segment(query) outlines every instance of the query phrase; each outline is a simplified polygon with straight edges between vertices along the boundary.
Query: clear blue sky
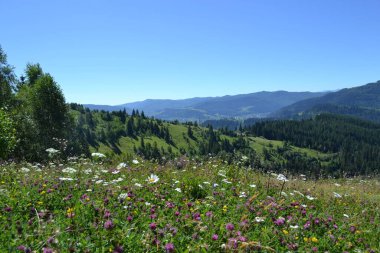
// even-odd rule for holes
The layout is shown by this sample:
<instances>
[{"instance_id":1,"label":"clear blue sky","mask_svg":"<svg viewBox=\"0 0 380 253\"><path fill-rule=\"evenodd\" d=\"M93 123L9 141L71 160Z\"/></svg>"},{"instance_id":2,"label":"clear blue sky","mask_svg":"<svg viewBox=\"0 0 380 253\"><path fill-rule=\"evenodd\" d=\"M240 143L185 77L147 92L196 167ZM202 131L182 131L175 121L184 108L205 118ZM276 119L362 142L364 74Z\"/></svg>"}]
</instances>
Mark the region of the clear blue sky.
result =
<instances>
[{"instance_id":1,"label":"clear blue sky","mask_svg":"<svg viewBox=\"0 0 380 253\"><path fill-rule=\"evenodd\" d=\"M0 0L1 20L0 44L8 56L8 62L16 67L16 72L20 77L27 62L40 63L44 71L52 74L63 90L68 102L107 104L113 105L150 98L185 98L199 96L215 96L254 92L264 90L312 91L331 90L360 85L380 79L380 0L374 0L213 0L140 0L134 1L112 0Z\"/></svg>"}]
</instances>

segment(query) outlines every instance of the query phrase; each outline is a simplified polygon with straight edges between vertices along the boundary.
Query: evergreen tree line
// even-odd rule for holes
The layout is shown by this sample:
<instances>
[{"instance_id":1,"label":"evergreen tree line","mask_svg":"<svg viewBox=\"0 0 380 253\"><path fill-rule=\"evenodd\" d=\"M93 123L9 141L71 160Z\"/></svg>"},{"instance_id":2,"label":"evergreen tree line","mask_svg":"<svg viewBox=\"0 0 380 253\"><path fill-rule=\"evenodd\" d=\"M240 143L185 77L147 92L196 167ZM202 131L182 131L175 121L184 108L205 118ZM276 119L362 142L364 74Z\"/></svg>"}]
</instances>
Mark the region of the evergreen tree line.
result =
<instances>
[{"instance_id":1,"label":"evergreen tree line","mask_svg":"<svg viewBox=\"0 0 380 253\"><path fill-rule=\"evenodd\" d=\"M331 153L335 154L335 158L328 170L338 170L349 175L379 173L380 169L380 125L375 123L354 118L347 116L328 114L321 114L312 119L307 119L299 121L287 120L260 122L244 129L250 134L271 139L287 141L295 146L318 150L327 153Z\"/></svg>"}]
</instances>

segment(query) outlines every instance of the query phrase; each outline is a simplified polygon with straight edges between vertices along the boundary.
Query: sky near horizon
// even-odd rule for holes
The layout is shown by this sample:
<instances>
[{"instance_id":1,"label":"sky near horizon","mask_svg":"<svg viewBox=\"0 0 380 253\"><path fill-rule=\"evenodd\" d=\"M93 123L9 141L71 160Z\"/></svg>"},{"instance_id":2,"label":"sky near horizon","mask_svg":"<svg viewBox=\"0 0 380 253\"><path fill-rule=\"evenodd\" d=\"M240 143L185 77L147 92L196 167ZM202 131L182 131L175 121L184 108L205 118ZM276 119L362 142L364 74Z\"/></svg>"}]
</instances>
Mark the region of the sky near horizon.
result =
<instances>
[{"instance_id":1,"label":"sky near horizon","mask_svg":"<svg viewBox=\"0 0 380 253\"><path fill-rule=\"evenodd\" d=\"M22 74L27 63L40 63L44 71L50 73L61 87L68 102L114 105L151 98L174 99L241 94L265 90L310 91L334 90L361 85L380 80L380 0L320 0L316 1L294 0L194 0L190 1L172 0L140 0L136 1L116 0L67 0L63 1L45 0L0 0L2 27L0 34L0 45L7 54L9 63L14 66L18 77Z\"/></svg>"}]
</instances>

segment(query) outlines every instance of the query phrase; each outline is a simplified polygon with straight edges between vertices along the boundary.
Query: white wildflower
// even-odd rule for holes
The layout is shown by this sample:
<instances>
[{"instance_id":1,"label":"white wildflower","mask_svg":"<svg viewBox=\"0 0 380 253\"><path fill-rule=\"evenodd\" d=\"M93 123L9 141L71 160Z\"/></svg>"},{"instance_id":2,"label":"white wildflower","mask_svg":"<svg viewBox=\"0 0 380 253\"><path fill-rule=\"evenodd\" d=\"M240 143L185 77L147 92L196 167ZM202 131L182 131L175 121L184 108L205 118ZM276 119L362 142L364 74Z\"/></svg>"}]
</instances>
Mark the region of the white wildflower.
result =
<instances>
[{"instance_id":1,"label":"white wildflower","mask_svg":"<svg viewBox=\"0 0 380 253\"><path fill-rule=\"evenodd\" d=\"M296 229L300 227L297 225L290 225L289 227L292 229Z\"/></svg>"},{"instance_id":2,"label":"white wildflower","mask_svg":"<svg viewBox=\"0 0 380 253\"><path fill-rule=\"evenodd\" d=\"M180 193L182 192L181 188L175 188L175 192L176 191Z\"/></svg>"},{"instance_id":3,"label":"white wildflower","mask_svg":"<svg viewBox=\"0 0 380 253\"><path fill-rule=\"evenodd\" d=\"M341 198L343 197L339 194L335 192L333 192L333 196L336 198Z\"/></svg>"},{"instance_id":4,"label":"white wildflower","mask_svg":"<svg viewBox=\"0 0 380 253\"><path fill-rule=\"evenodd\" d=\"M60 153L58 152L60 151L53 148L49 148L45 150L47 151L45 152L48 152L50 154Z\"/></svg>"},{"instance_id":5,"label":"white wildflower","mask_svg":"<svg viewBox=\"0 0 380 253\"><path fill-rule=\"evenodd\" d=\"M259 223L262 222L263 222L266 220L262 217L255 217L255 221Z\"/></svg>"},{"instance_id":6,"label":"white wildflower","mask_svg":"<svg viewBox=\"0 0 380 253\"><path fill-rule=\"evenodd\" d=\"M92 172L92 170L91 169L88 169L84 170L84 173L87 174L91 174Z\"/></svg>"},{"instance_id":7,"label":"white wildflower","mask_svg":"<svg viewBox=\"0 0 380 253\"><path fill-rule=\"evenodd\" d=\"M117 166L118 171L119 170L123 168L126 168L127 166L127 164L123 162L121 163Z\"/></svg>"},{"instance_id":8,"label":"white wildflower","mask_svg":"<svg viewBox=\"0 0 380 253\"><path fill-rule=\"evenodd\" d=\"M233 183L227 180L227 179L223 179L222 182L229 184Z\"/></svg>"},{"instance_id":9,"label":"white wildflower","mask_svg":"<svg viewBox=\"0 0 380 253\"><path fill-rule=\"evenodd\" d=\"M71 174L76 172L78 171L73 168L69 167L66 168L62 170L63 173L67 173Z\"/></svg>"},{"instance_id":10,"label":"white wildflower","mask_svg":"<svg viewBox=\"0 0 380 253\"><path fill-rule=\"evenodd\" d=\"M123 200L127 198L128 197L128 193L121 193L118 197L119 200Z\"/></svg>"},{"instance_id":11,"label":"white wildflower","mask_svg":"<svg viewBox=\"0 0 380 253\"><path fill-rule=\"evenodd\" d=\"M247 196L245 192L241 192L239 196L241 198L246 198Z\"/></svg>"},{"instance_id":12,"label":"white wildflower","mask_svg":"<svg viewBox=\"0 0 380 253\"><path fill-rule=\"evenodd\" d=\"M134 185L141 188L143 186L141 184L137 183L134 184Z\"/></svg>"},{"instance_id":13,"label":"white wildflower","mask_svg":"<svg viewBox=\"0 0 380 253\"><path fill-rule=\"evenodd\" d=\"M306 195L306 198L310 200L314 200L315 198L309 195Z\"/></svg>"},{"instance_id":14,"label":"white wildflower","mask_svg":"<svg viewBox=\"0 0 380 253\"><path fill-rule=\"evenodd\" d=\"M220 170L219 172L218 170L218 175L224 177L226 177L226 172L222 170Z\"/></svg>"},{"instance_id":15,"label":"white wildflower","mask_svg":"<svg viewBox=\"0 0 380 253\"><path fill-rule=\"evenodd\" d=\"M132 162L132 163L136 165L140 163L139 162L137 159L133 159Z\"/></svg>"},{"instance_id":16,"label":"white wildflower","mask_svg":"<svg viewBox=\"0 0 380 253\"><path fill-rule=\"evenodd\" d=\"M277 176L277 180L282 181L286 181L284 182L290 181L282 174L278 174Z\"/></svg>"},{"instance_id":17,"label":"white wildflower","mask_svg":"<svg viewBox=\"0 0 380 253\"><path fill-rule=\"evenodd\" d=\"M342 215L346 218L349 218L349 215L345 214Z\"/></svg>"},{"instance_id":18,"label":"white wildflower","mask_svg":"<svg viewBox=\"0 0 380 253\"><path fill-rule=\"evenodd\" d=\"M121 172L119 170L115 170L110 173L115 174L117 174Z\"/></svg>"},{"instance_id":19,"label":"white wildflower","mask_svg":"<svg viewBox=\"0 0 380 253\"><path fill-rule=\"evenodd\" d=\"M104 154L100 153L92 153L92 155L91 153L92 157L101 158L105 158L106 156Z\"/></svg>"},{"instance_id":20,"label":"white wildflower","mask_svg":"<svg viewBox=\"0 0 380 253\"><path fill-rule=\"evenodd\" d=\"M296 193L301 196L303 196L305 195L300 192L295 190L292 192Z\"/></svg>"},{"instance_id":21,"label":"white wildflower","mask_svg":"<svg viewBox=\"0 0 380 253\"><path fill-rule=\"evenodd\" d=\"M72 181L75 179L70 178L60 177L59 180L64 181Z\"/></svg>"},{"instance_id":22,"label":"white wildflower","mask_svg":"<svg viewBox=\"0 0 380 253\"><path fill-rule=\"evenodd\" d=\"M25 167L22 167L20 170L25 173L29 172L31 170Z\"/></svg>"},{"instance_id":23,"label":"white wildflower","mask_svg":"<svg viewBox=\"0 0 380 253\"><path fill-rule=\"evenodd\" d=\"M251 184L250 186L249 184L249 187L254 188L256 188L256 185L255 184Z\"/></svg>"},{"instance_id":24,"label":"white wildflower","mask_svg":"<svg viewBox=\"0 0 380 253\"><path fill-rule=\"evenodd\" d=\"M151 183L155 183L159 181L159 177L156 175L152 174L147 178L146 182L147 180L147 182L153 184Z\"/></svg>"}]
</instances>

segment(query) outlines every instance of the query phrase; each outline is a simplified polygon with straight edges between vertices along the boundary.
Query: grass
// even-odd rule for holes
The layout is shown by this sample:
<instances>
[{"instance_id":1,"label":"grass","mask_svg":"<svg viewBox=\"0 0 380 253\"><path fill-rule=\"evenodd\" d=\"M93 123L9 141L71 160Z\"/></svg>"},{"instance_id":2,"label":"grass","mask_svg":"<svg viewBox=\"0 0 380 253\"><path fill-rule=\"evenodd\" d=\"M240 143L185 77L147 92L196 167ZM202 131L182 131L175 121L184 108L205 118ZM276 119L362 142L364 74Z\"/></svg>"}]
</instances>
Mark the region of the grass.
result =
<instances>
[{"instance_id":1,"label":"grass","mask_svg":"<svg viewBox=\"0 0 380 253\"><path fill-rule=\"evenodd\" d=\"M179 170L172 163L162 166L148 162L129 162L129 166L117 169L117 164L109 164L81 159L61 164L57 163L39 167L28 164L10 164L0 166L0 230L0 249L9 252L20 252L30 250L37 252L221 252L243 252L259 250L266 252L296 251L301 252L378 252L380 248L380 182L375 179L348 179L311 181L294 178L285 183L276 179L276 175L267 175L235 166L227 166L223 161L212 159L199 163L183 160L183 169ZM146 181L151 174L157 175L159 179L153 183Z\"/></svg>"}]
</instances>

